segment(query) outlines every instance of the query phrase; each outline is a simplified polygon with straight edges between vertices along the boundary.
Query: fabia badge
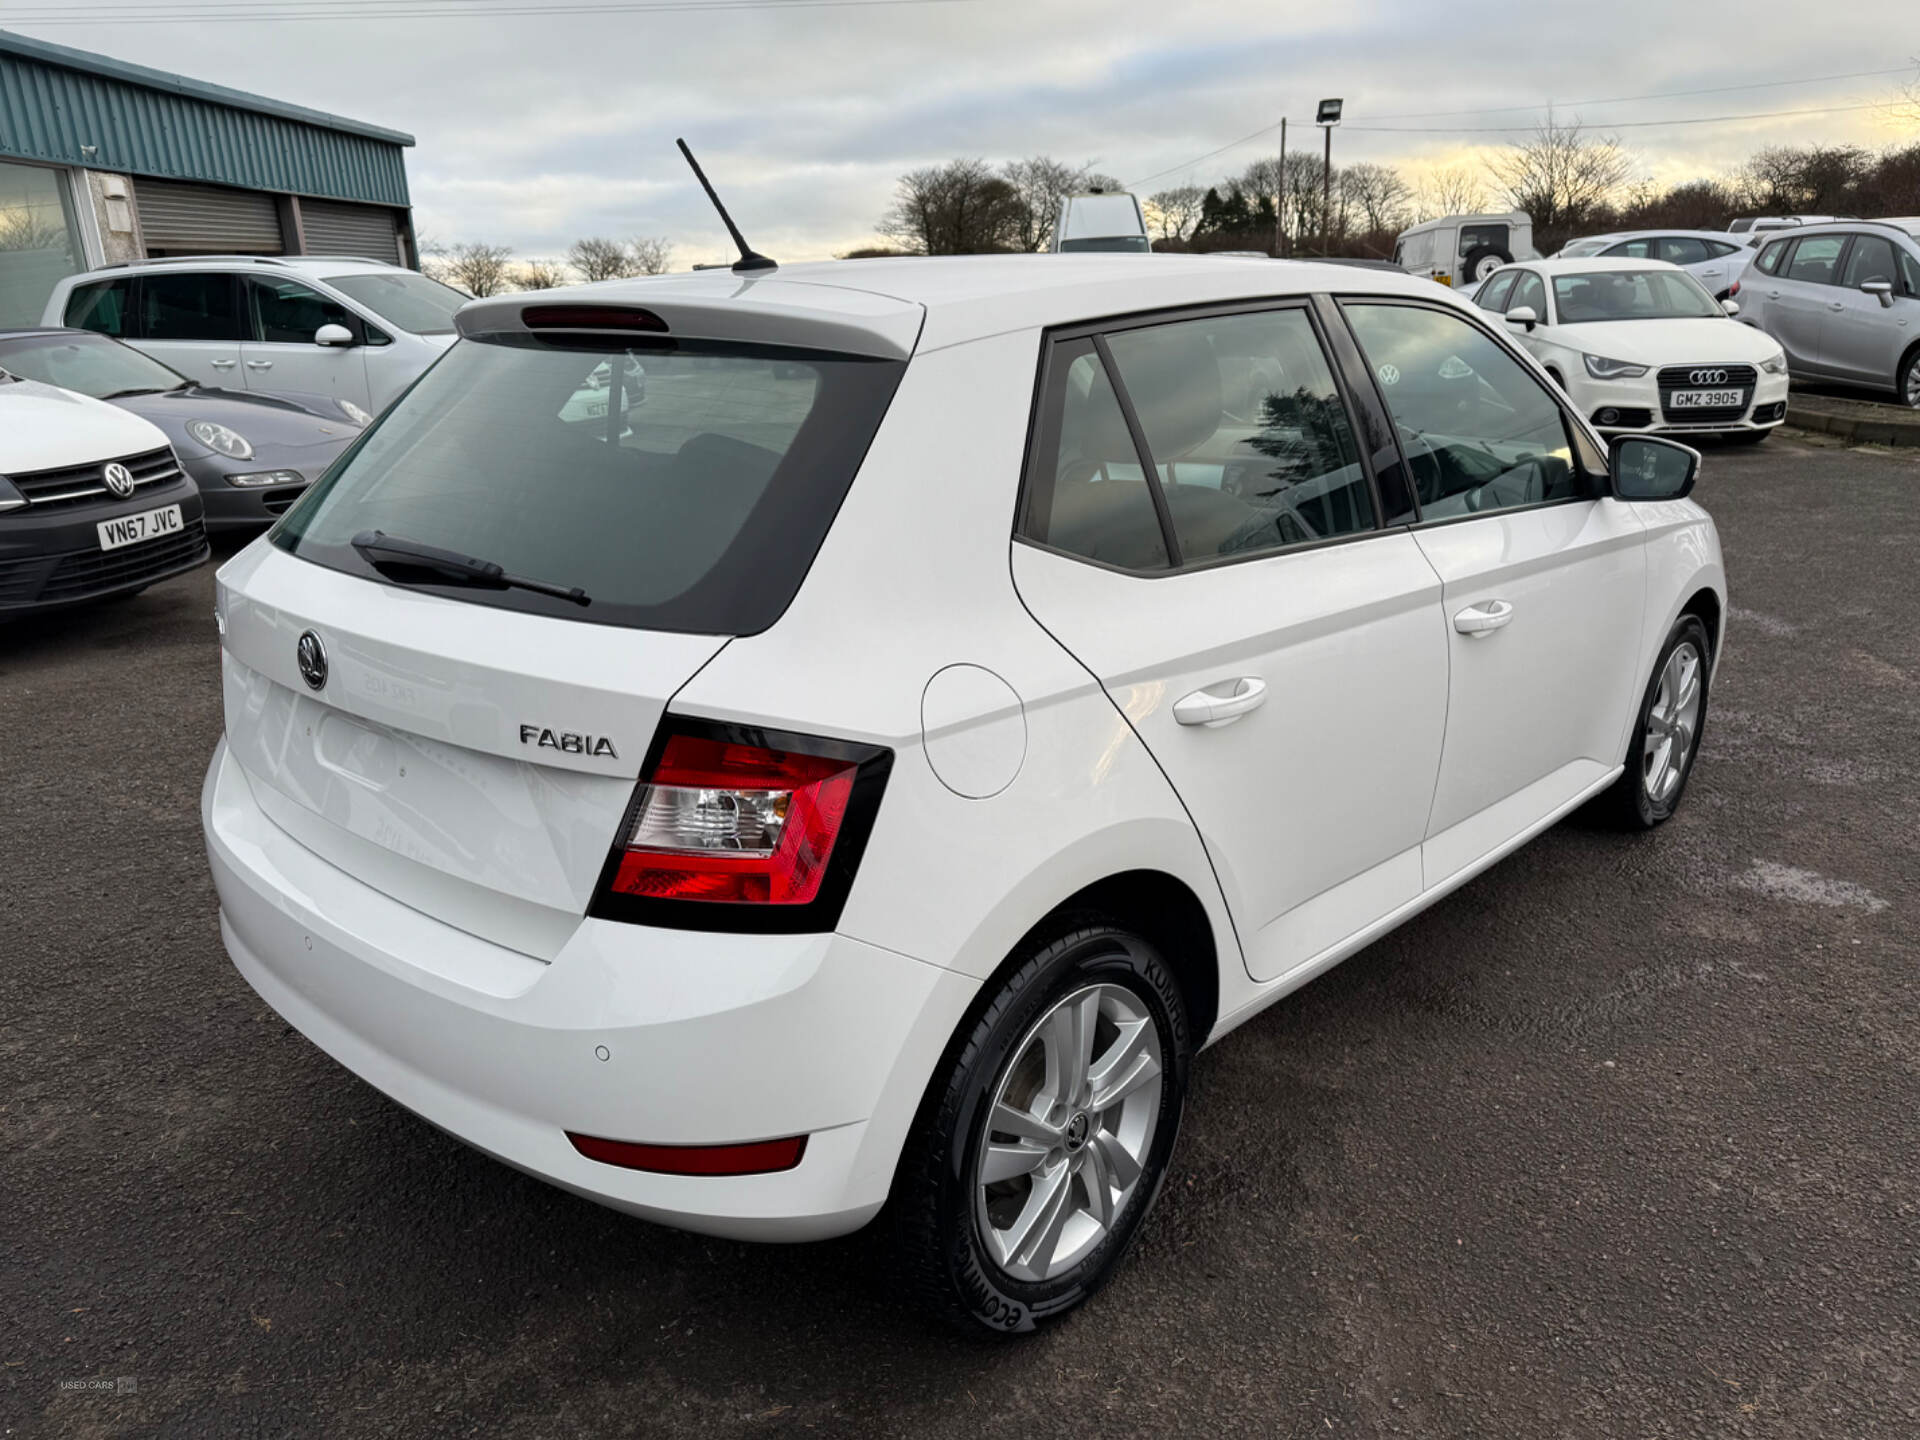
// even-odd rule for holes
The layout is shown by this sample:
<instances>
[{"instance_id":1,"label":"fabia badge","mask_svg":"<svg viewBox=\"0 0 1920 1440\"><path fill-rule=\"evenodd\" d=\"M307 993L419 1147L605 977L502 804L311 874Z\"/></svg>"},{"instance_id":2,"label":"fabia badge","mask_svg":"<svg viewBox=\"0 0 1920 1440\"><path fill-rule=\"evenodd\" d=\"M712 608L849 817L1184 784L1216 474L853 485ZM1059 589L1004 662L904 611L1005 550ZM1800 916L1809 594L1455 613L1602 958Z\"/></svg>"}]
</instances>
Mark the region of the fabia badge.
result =
<instances>
[{"instance_id":1,"label":"fabia badge","mask_svg":"<svg viewBox=\"0 0 1920 1440\"><path fill-rule=\"evenodd\" d=\"M301 634L297 642L296 651L297 666L303 680L311 690L318 691L325 687L328 677L328 663L324 645L316 633L310 630Z\"/></svg>"},{"instance_id":2,"label":"fabia badge","mask_svg":"<svg viewBox=\"0 0 1920 1440\"><path fill-rule=\"evenodd\" d=\"M523 723L518 729L521 744L553 749L570 754L581 754L598 757L618 758L615 748L608 738L572 732L557 732L548 728Z\"/></svg>"}]
</instances>

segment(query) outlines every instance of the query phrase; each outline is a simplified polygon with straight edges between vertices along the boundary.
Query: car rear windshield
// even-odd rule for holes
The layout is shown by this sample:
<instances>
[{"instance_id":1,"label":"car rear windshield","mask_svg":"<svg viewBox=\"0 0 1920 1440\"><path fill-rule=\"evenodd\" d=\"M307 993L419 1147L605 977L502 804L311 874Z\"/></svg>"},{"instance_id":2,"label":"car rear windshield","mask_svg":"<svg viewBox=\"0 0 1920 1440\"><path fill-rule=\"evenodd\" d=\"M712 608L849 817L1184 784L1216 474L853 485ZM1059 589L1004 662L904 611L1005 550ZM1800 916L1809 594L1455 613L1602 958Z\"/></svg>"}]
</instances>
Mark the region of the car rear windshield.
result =
<instances>
[{"instance_id":1,"label":"car rear windshield","mask_svg":"<svg viewBox=\"0 0 1920 1440\"><path fill-rule=\"evenodd\" d=\"M272 542L302 558L349 573L387 580L350 543L369 530L496 563L511 575L587 592L585 607L524 588L486 589L425 579L415 587L466 602L600 623L693 633L752 634L771 626L790 602L821 544L897 386L904 362L822 352L693 341L595 341L572 334L555 343L524 334L462 339L409 390L275 528Z\"/></svg>"},{"instance_id":2,"label":"car rear windshield","mask_svg":"<svg viewBox=\"0 0 1920 1440\"><path fill-rule=\"evenodd\" d=\"M466 294L417 273L397 270L391 273L363 272L327 277L326 283L372 311L398 329L420 334L442 334L454 331L453 314L471 299Z\"/></svg>"}]
</instances>

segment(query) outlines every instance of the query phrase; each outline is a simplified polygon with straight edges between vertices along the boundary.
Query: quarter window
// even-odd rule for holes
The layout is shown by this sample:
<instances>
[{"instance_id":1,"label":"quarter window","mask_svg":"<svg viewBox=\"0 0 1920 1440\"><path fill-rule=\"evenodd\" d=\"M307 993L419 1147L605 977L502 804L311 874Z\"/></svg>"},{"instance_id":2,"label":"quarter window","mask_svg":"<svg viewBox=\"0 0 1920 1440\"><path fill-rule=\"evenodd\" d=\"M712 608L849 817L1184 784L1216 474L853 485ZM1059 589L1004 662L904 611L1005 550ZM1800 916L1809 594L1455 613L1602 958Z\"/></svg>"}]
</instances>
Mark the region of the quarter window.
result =
<instances>
[{"instance_id":1,"label":"quarter window","mask_svg":"<svg viewBox=\"0 0 1920 1440\"><path fill-rule=\"evenodd\" d=\"M1039 457L1030 492L1026 534L1034 540L1084 558L1127 569L1160 571L1168 565L1164 535L1136 448L1111 383L1090 339L1063 343L1054 350L1043 414L1045 428L1038 440Z\"/></svg>"},{"instance_id":2,"label":"quarter window","mask_svg":"<svg viewBox=\"0 0 1920 1440\"><path fill-rule=\"evenodd\" d=\"M1579 497L1583 491L1563 413L1538 380L1493 339L1460 317L1425 307L1356 302L1345 309L1395 423L1414 476L1423 520L1461 517L1487 511Z\"/></svg>"},{"instance_id":3,"label":"quarter window","mask_svg":"<svg viewBox=\"0 0 1920 1440\"><path fill-rule=\"evenodd\" d=\"M1754 268L1766 274L1776 274L1790 242L1786 241L1776 241L1767 245L1754 262Z\"/></svg>"},{"instance_id":4,"label":"quarter window","mask_svg":"<svg viewBox=\"0 0 1920 1440\"><path fill-rule=\"evenodd\" d=\"M343 306L299 282L287 279L250 278L248 282L255 319L255 338L261 342L312 344L317 331L326 324L340 325L360 334L357 318Z\"/></svg>"},{"instance_id":5,"label":"quarter window","mask_svg":"<svg viewBox=\"0 0 1920 1440\"><path fill-rule=\"evenodd\" d=\"M65 324L120 339L132 335L132 279L124 277L110 281L96 282L76 287L69 296L64 315Z\"/></svg>"},{"instance_id":6,"label":"quarter window","mask_svg":"<svg viewBox=\"0 0 1920 1440\"><path fill-rule=\"evenodd\" d=\"M1786 269L1785 278L1795 281L1826 285L1834 283L1838 260L1845 241L1844 236L1818 236L1801 238Z\"/></svg>"},{"instance_id":7,"label":"quarter window","mask_svg":"<svg viewBox=\"0 0 1920 1440\"><path fill-rule=\"evenodd\" d=\"M1871 281L1896 283L1895 256L1891 242L1882 236L1856 235L1842 273L1840 284L1845 287L1854 288Z\"/></svg>"},{"instance_id":8,"label":"quarter window","mask_svg":"<svg viewBox=\"0 0 1920 1440\"><path fill-rule=\"evenodd\" d=\"M145 275L140 286L140 308L143 339L161 341L238 341L243 337L233 278L228 275L216 273Z\"/></svg>"},{"instance_id":9,"label":"quarter window","mask_svg":"<svg viewBox=\"0 0 1920 1440\"><path fill-rule=\"evenodd\" d=\"M1239 556L1371 530L1376 524L1372 496L1348 413L1311 321L1304 309L1289 309L1221 316L1124 331L1108 337L1110 350L1147 442L1184 563Z\"/></svg>"}]
</instances>

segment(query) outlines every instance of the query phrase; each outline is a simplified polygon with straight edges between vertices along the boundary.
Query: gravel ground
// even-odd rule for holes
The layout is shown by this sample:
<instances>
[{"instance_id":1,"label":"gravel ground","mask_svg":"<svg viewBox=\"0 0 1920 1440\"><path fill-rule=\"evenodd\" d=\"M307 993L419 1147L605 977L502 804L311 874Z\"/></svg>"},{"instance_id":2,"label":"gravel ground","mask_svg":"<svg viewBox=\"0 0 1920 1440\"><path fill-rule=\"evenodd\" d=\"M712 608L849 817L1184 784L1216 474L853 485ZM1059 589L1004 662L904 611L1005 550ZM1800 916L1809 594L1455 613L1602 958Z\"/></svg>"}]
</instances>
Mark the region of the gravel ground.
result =
<instances>
[{"instance_id":1,"label":"gravel ground","mask_svg":"<svg viewBox=\"0 0 1920 1440\"><path fill-rule=\"evenodd\" d=\"M209 569L109 609L0 632L0 1335L0 1430L9 1435L846 1434L1249 1435L1910 1437L1920 1432L1920 945L1913 936L1920 877L1920 459L1779 436L1763 448L1715 450L1698 493L1722 525L1736 609L1689 804L1657 837L1625 838L1570 821L1201 1057L1174 1179L1130 1263L1091 1309L1029 1343L993 1349L934 1331L889 1295L876 1236L790 1250L730 1244L655 1229L562 1194L464 1149L336 1067L259 1003L222 955L199 833L196 794L220 725Z\"/></svg>"}]
</instances>

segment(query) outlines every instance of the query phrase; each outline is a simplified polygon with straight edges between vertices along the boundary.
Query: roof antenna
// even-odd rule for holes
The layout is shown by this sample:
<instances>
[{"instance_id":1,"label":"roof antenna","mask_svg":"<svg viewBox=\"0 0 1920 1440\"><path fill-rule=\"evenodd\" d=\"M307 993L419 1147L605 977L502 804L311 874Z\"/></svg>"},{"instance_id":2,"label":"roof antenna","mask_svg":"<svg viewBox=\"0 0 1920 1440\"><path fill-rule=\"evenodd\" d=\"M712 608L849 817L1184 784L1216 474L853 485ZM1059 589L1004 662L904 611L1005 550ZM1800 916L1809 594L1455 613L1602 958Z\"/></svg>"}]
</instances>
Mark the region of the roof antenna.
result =
<instances>
[{"instance_id":1,"label":"roof antenna","mask_svg":"<svg viewBox=\"0 0 1920 1440\"><path fill-rule=\"evenodd\" d=\"M737 273L777 269L777 262L752 250L731 217L684 140L677 138L676 143L714 206L742 256L731 268Z\"/></svg>"}]
</instances>

